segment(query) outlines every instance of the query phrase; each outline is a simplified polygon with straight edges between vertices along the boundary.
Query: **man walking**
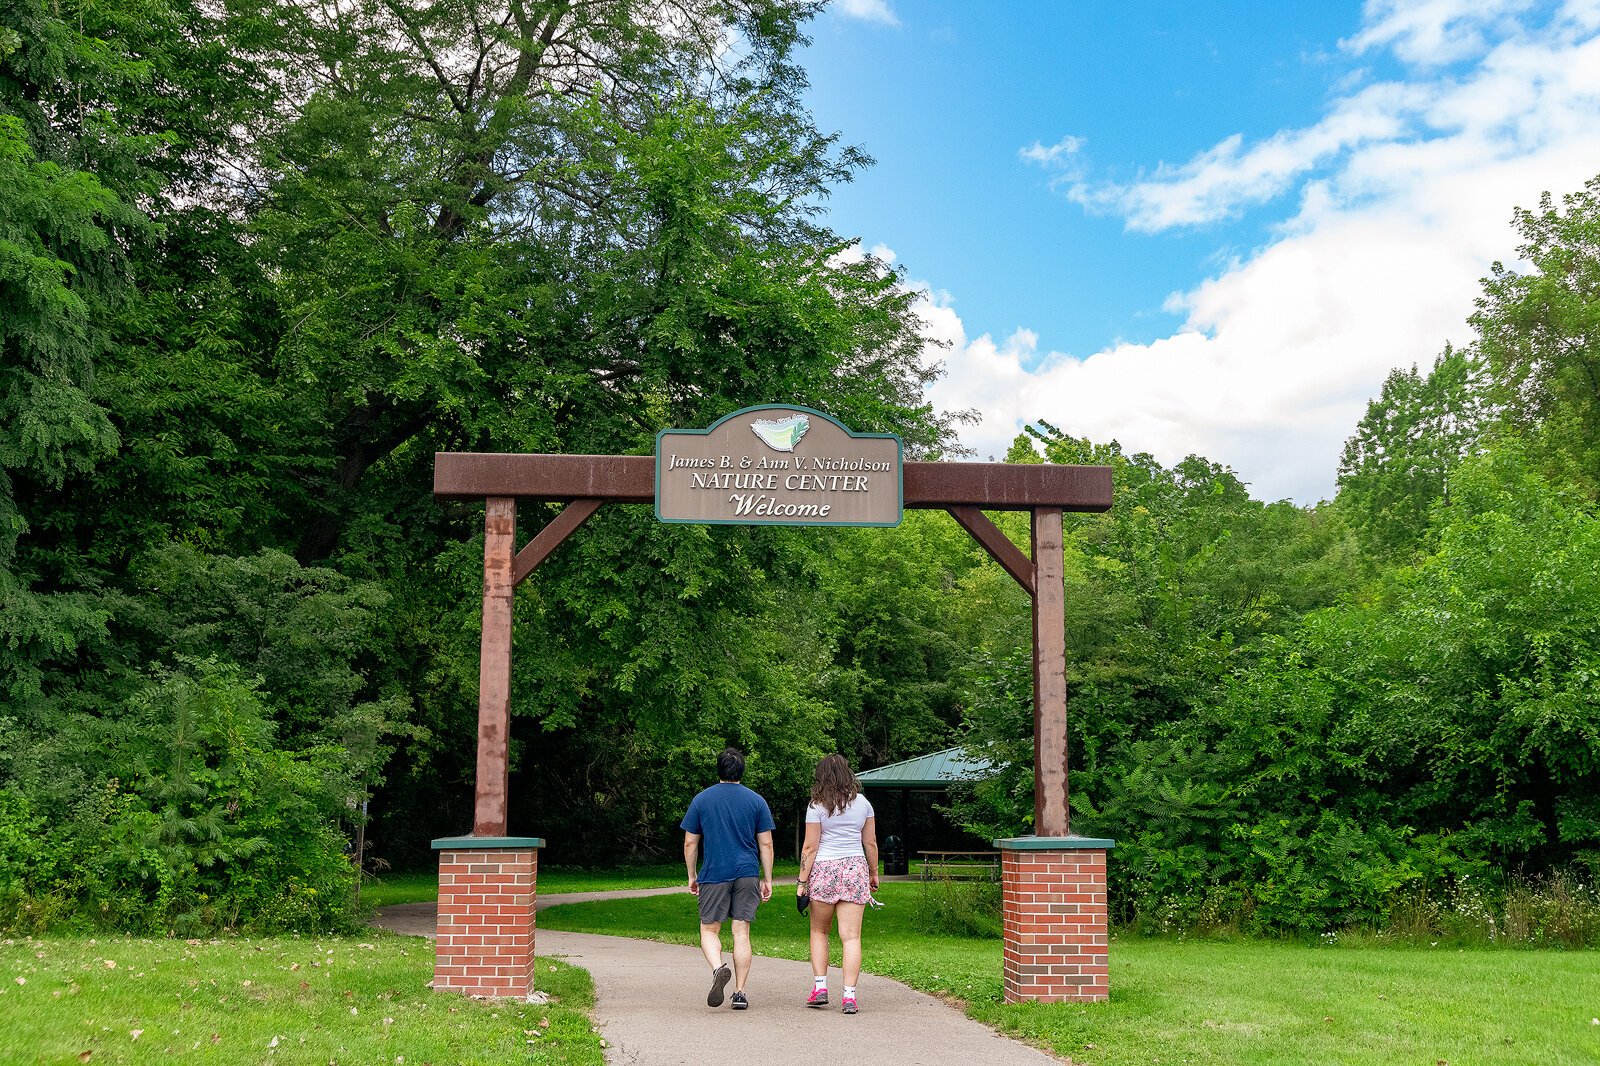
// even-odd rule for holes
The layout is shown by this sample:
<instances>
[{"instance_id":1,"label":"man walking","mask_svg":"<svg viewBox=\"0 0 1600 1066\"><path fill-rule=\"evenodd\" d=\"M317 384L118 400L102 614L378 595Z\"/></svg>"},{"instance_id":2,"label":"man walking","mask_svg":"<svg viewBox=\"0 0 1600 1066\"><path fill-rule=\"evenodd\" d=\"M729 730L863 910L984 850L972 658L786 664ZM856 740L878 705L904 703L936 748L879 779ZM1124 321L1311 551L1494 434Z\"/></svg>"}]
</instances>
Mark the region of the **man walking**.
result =
<instances>
[{"instance_id":1,"label":"man walking","mask_svg":"<svg viewBox=\"0 0 1600 1066\"><path fill-rule=\"evenodd\" d=\"M744 988L753 960L749 929L759 903L771 899L774 824L768 803L741 783L746 760L738 749L728 746L717 758L718 784L705 789L693 799L680 825L685 830L684 855L690 891L698 897L701 947L713 974L706 1005L720 1007L729 980L733 980L732 1010L748 1009ZM734 946L732 972L722 960L721 924L731 918ZM703 859L697 873L695 862L697 846Z\"/></svg>"}]
</instances>

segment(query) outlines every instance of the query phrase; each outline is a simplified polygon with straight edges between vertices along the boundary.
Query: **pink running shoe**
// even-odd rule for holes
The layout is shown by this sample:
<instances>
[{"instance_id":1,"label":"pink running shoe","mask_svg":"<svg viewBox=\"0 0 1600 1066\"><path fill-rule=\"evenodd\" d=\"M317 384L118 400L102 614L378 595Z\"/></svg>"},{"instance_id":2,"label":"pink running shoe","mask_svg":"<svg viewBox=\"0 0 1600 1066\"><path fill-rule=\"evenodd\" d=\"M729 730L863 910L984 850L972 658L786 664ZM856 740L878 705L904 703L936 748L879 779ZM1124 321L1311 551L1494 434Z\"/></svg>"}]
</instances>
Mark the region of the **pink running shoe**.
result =
<instances>
[{"instance_id":1,"label":"pink running shoe","mask_svg":"<svg viewBox=\"0 0 1600 1066\"><path fill-rule=\"evenodd\" d=\"M856 998L851 996L846 996L842 1001L842 1013L849 1015L854 1015L858 1011Z\"/></svg>"},{"instance_id":2,"label":"pink running shoe","mask_svg":"<svg viewBox=\"0 0 1600 1066\"><path fill-rule=\"evenodd\" d=\"M827 988L813 988L805 1005L809 1007L818 1008L823 1007L828 1005L829 999Z\"/></svg>"}]
</instances>

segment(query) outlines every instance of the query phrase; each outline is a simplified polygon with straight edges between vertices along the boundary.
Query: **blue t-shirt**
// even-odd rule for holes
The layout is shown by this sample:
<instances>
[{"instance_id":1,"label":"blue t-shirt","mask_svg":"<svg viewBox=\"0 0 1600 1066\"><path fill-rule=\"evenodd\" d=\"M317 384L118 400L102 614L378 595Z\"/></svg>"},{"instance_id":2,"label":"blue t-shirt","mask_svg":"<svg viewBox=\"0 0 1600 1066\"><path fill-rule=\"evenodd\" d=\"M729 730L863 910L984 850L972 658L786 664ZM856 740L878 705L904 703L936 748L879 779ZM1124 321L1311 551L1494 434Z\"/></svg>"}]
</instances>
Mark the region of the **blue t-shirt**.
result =
<instances>
[{"instance_id":1,"label":"blue t-shirt","mask_svg":"<svg viewBox=\"0 0 1600 1066\"><path fill-rule=\"evenodd\" d=\"M698 794L692 801L681 823L681 829L701 836L701 865L697 877L700 884L716 884L761 874L757 834L774 830L774 823L767 801L740 783L720 782Z\"/></svg>"}]
</instances>

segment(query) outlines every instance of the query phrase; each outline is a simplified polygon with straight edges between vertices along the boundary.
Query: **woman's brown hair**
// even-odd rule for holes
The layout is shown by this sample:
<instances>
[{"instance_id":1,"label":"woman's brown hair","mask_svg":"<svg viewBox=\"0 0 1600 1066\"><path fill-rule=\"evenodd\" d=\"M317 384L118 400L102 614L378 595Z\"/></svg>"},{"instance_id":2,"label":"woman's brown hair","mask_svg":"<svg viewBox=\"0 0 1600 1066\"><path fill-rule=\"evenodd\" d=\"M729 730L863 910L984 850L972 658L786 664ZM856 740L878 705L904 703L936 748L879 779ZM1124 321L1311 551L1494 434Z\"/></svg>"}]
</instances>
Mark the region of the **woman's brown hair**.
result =
<instances>
[{"instance_id":1,"label":"woman's brown hair","mask_svg":"<svg viewBox=\"0 0 1600 1066\"><path fill-rule=\"evenodd\" d=\"M814 782L810 795L811 802L819 805L830 815L840 814L860 792L859 784L843 755L831 754L824 757L816 768Z\"/></svg>"}]
</instances>

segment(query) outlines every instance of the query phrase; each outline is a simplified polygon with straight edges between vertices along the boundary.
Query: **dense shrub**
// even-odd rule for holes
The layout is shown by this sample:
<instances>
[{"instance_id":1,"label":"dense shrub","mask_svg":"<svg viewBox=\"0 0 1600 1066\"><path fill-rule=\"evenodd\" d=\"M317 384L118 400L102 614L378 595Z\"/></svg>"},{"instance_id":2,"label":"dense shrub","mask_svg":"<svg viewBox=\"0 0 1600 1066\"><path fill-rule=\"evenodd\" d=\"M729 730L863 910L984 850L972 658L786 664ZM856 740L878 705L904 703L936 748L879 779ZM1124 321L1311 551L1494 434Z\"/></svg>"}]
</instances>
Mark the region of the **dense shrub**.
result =
<instances>
[{"instance_id":1,"label":"dense shrub","mask_svg":"<svg viewBox=\"0 0 1600 1066\"><path fill-rule=\"evenodd\" d=\"M155 671L119 714L79 721L65 734L33 749L60 767L69 765L58 746L97 754L78 768L65 791L35 780L33 794L56 808L48 816L18 787L0 791L0 928L33 931L59 926L120 929L178 936L225 929L314 931L341 928L351 923L355 875L338 823L344 801L340 752L320 747L291 753L274 747L274 727L256 690L237 670L208 660L183 662L181 669Z\"/></svg>"},{"instance_id":2,"label":"dense shrub","mask_svg":"<svg viewBox=\"0 0 1600 1066\"><path fill-rule=\"evenodd\" d=\"M1322 608L1234 650L1235 669L1221 677L1190 669L1188 690L1177 687L1178 667L1116 677L1083 660L1069 665L1073 828L1117 840L1108 871L1113 918L1154 929L1201 928L1217 920L1247 931L1312 935L1351 927L1440 926L1417 908L1520 869L1536 879L1600 867L1600 519L1584 499L1533 472L1516 440L1507 439L1462 463L1452 478L1453 503L1435 514L1431 554L1376 581L1369 596ZM974 679L967 746L1003 769L951 805L963 823L991 837L1027 831L1032 808L1032 707L1027 661L1017 656L990 662ZM1580 896L1544 888L1536 893L1500 888L1486 904L1523 939L1577 943L1586 936Z\"/></svg>"}]
</instances>

